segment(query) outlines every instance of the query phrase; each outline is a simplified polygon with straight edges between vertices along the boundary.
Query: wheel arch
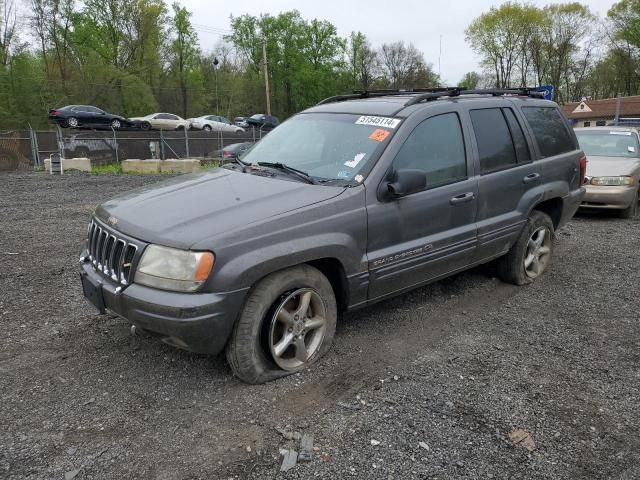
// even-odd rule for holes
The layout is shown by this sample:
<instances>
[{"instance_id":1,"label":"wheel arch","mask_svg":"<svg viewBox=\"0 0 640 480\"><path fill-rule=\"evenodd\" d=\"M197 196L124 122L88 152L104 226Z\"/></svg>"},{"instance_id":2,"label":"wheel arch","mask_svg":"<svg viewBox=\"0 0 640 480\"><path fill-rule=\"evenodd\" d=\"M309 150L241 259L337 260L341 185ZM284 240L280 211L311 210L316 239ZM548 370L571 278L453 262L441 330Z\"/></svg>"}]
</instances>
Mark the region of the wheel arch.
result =
<instances>
[{"instance_id":1,"label":"wheel arch","mask_svg":"<svg viewBox=\"0 0 640 480\"><path fill-rule=\"evenodd\" d=\"M331 285L335 296L338 309L339 312L346 310L349 300L349 296L348 283L344 267L338 258L327 257L306 262L307 264L316 268L327 278Z\"/></svg>"},{"instance_id":2,"label":"wheel arch","mask_svg":"<svg viewBox=\"0 0 640 480\"><path fill-rule=\"evenodd\" d=\"M560 223L562 215L563 206L563 202L562 198L558 197L554 197L540 202L535 205L532 210L537 210L542 212L546 214L551 218L554 228L557 229Z\"/></svg>"}]
</instances>

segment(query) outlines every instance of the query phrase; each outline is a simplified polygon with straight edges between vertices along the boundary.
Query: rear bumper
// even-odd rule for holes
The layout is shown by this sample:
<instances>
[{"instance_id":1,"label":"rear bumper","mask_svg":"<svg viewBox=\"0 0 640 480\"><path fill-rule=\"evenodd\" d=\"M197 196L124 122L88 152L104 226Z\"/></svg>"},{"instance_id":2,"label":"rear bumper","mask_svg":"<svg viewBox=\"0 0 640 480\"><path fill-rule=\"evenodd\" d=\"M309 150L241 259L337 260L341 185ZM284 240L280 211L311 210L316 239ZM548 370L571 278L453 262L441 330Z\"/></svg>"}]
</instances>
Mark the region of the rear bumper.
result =
<instances>
[{"instance_id":1,"label":"rear bumper","mask_svg":"<svg viewBox=\"0 0 640 480\"><path fill-rule=\"evenodd\" d=\"M100 284L106 308L124 318L134 325L159 336L164 342L176 347L198 353L215 354L222 351L233 328L236 319L241 309L248 289L223 293L196 293L192 294L163 291L132 283L121 291L116 290L118 285L96 272L90 263L82 263L81 274L89 276Z\"/></svg>"},{"instance_id":2,"label":"rear bumper","mask_svg":"<svg viewBox=\"0 0 640 480\"><path fill-rule=\"evenodd\" d=\"M603 209L624 209L628 207L633 200L637 189L637 185L629 186L586 186L586 194L583 200L581 207Z\"/></svg>"},{"instance_id":3,"label":"rear bumper","mask_svg":"<svg viewBox=\"0 0 640 480\"><path fill-rule=\"evenodd\" d=\"M558 229L565 225L575 214L579 207L586 193L586 189L582 187L571 192L562 198L563 202L563 209L560 220L558 225Z\"/></svg>"}]
</instances>

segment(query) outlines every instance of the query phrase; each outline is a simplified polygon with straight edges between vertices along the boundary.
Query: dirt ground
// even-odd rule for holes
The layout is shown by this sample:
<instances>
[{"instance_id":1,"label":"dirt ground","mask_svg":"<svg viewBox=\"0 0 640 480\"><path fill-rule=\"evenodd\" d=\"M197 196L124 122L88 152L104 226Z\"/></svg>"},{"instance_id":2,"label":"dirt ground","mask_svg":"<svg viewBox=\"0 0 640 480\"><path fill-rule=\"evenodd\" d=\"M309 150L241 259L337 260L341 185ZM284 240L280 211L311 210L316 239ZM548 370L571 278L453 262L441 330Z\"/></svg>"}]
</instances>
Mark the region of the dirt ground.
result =
<instances>
[{"instance_id":1,"label":"dirt ground","mask_svg":"<svg viewBox=\"0 0 640 480\"><path fill-rule=\"evenodd\" d=\"M375 306L345 315L339 322L334 349L312 370L265 385L250 387L233 378L222 357L211 358L183 352L146 337L131 336L127 322L112 315L99 316L83 301L78 276L78 256L92 208L116 193L162 179L158 177L75 175L55 177L40 173L0 174L0 478L16 479L92 479L367 478L394 479L425 478L640 479L640 297L638 293L640 255L639 220L626 221L607 215L580 215L559 233L553 268L533 285L519 288L496 281L490 267L476 269ZM280 473L280 448L299 448L288 433L312 434L315 447L311 461Z\"/></svg>"}]
</instances>

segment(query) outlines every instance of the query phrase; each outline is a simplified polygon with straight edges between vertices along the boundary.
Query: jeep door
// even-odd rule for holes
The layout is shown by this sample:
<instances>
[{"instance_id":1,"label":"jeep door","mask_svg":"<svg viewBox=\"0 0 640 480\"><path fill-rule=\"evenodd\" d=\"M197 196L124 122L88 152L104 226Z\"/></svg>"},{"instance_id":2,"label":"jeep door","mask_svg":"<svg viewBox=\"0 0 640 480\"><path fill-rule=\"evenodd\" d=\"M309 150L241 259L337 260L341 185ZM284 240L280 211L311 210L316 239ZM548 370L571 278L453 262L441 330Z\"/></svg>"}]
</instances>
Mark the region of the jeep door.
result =
<instances>
[{"instance_id":1,"label":"jeep door","mask_svg":"<svg viewBox=\"0 0 640 480\"><path fill-rule=\"evenodd\" d=\"M476 103L477 107L469 107L468 113L473 133L474 154L478 162L480 175L478 180L479 196L477 217L478 239L478 247L475 261L484 261L506 253L517 237L532 207L541 196L541 185L544 181L544 173L539 163L533 161L533 157L519 112L504 102L498 104L490 101L485 109Z\"/></svg>"},{"instance_id":2,"label":"jeep door","mask_svg":"<svg viewBox=\"0 0 640 480\"><path fill-rule=\"evenodd\" d=\"M457 106L449 104L428 109L428 113L414 115L407 120L382 160L388 162L388 166L380 165L386 171L375 188L367 188L369 290L369 299L373 300L403 291L467 267L472 260L476 246L477 179L469 157L470 141ZM421 170L426 177L426 188L399 198L387 195L388 184L399 170Z\"/></svg>"}]
</instances>

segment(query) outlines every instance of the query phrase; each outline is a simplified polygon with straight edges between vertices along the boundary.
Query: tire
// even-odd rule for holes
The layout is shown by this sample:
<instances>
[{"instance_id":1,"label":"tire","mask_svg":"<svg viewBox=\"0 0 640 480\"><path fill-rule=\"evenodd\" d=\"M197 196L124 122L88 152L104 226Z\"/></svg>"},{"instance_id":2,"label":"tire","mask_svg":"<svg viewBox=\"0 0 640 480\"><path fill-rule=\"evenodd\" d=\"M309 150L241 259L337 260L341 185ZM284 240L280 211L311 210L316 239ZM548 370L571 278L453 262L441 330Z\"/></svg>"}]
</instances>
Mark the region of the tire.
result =
<instances>
[{"instance_id":1,"label":"tire","mask_svg":"<svg viewBox=\"0 0 640 480\"><path fill-rule=\"evenodd\" d=\"M146 121L142 123L140 128L146 131L151 130L152 127L150 123Z\"/></svg>"},{"instance_id":2,"label":"tire","mask_svg":"<svg viewBox=\"0 0 640 480\"><path fill-rule=\"evenodd\" d=\"M121 128L121 124L120 120L116 119L113 119L110 123L110 127L115 130L117 130Z\"/></svg>"},{"instance_id":3,"label":"tire","mask_svg":"<svg viewBox=\"0 0 640 480\"><path fill-rule=\"evenodd\" d=\"M629 206L625 210L620 211L620 217L624 219L634 219L638 213L639 193L640 192L636 191L634 198Z\"/></svg>"},{"instance_id":4,"label":"tire","mask_svg":"<svg viewBox=\"0 0 640 480\"><path fill-rule=\"evenodd\" d=\"M209 125L205 125L203 128L204 131L210 132L212 131L212 127Z\"/></svg>"},{"instance_id":5,"label":"tire","mask_svg":"<svg viewBox=\"0 0 640 480\"><path fill-rule=\"evenodd\" d=\"M71 117L67 119L63 125L69 128L76 128L79 126L79 122L77 118L73 117Z\"/></svg>"},{"instance_id":6,"label":"tire","mask_svg":"<svg viewBox=\"0 0 640 480\"><path fill-rule=\"evenodd\" d=\"M553 223L548 215L540 211L533 210L523 228L518 239L511 248L507 254L498 261L498 274L503 281L517 285L529 284L542 275L547 269L553 254L555 235Z\"/></svg>"},{"instance_id":7,"label":"tire","mask_svg":"<svg viewBox=\"0 0 640 480\"><path fill-rule=\"evenodd\" d=\"M251 290L226 348L227 360L234 374L243 381L252 384L263 383L295 373L314 363L329 350L335 334L337 311L335 296L331 285L325 276L317 269L308 265L300 265L269 275L255 285ZM298 315L304 308L303 301L307 297L305 315ZM305 349L297 349L301 341ZM280 355L275 354L280 348Z\"/></svg>"}]
</instances>

